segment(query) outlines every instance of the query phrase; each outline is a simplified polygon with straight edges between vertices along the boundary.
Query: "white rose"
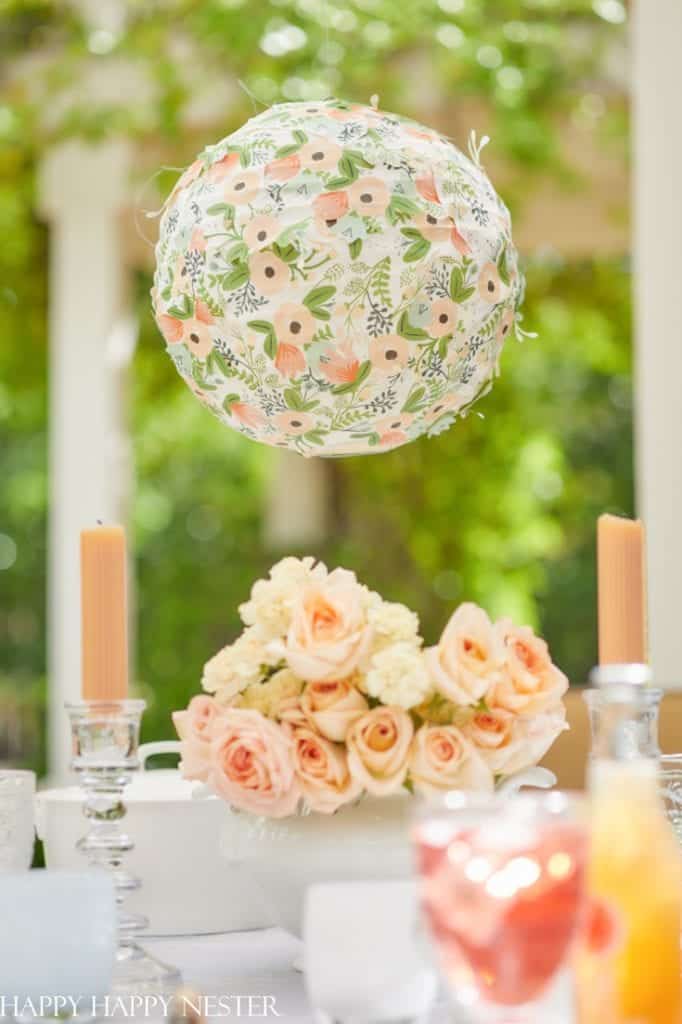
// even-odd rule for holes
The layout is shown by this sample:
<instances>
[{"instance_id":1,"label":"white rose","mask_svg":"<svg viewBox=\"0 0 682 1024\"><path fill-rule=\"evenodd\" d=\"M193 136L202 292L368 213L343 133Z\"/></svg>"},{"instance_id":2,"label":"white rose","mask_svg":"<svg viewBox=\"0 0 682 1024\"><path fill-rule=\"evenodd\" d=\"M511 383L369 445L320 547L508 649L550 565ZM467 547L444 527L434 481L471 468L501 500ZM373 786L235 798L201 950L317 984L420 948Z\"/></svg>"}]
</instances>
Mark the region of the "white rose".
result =
<instances>
[{"instance_id":1,"label":"white rose","mask_svg":"<svg viewBox=\"0 0 682 1024\"><path fill-rule=\"evenodd\" d=\"M278 713L282 703L301 694L303 687L303 683L293 672L285 668L276 672L264 682L257 682L248 687L238 699L237 706L257 710L267 717L279 717Z\"/></svg>"},{"instance_id":2,"label":"white rose","mask_svg":"<svg viewBox=\"0 0 682 1024\"><path fill-rule=\"evenodd\" d=\"M239 612L245 625L253 627L265 642L285 635L290 627L293 607L301 590L312 582L323 580L327 575L326 566L322 563L316 563L314 557L308 556L302 559L287 557L281 560L272 567L269 573L269 578L256 581L253 585L249 601L240 605Z\"/></svg>"},{"instance_id":3,"label":"white rose","mask_svg":"<svg viewBox=\"0 0 682 1024\"><path fill-rule=\"evenodd\" d=\"M277 663L268 652L257 634L252 630L246 630L234 643L225 647L206 663L203 670L202 686L207 692L215 694L216 699L222 704L226 704L249 686L259 681L263 675L263 667Z\"/></svg>"},{"instance_id":4,"label":"white rose","mask_svg":"<svg viewBox=\"0 0 682 1024\"><path fill-rule=\"evenodd\" d=\"M374 654L370 668L364 680L364 688L370 696L379 699L384 705L396 705L407 710L422 703L433 689L429 672L422 651L412 642L398 642Z\"/></svg>"}]
</instances>

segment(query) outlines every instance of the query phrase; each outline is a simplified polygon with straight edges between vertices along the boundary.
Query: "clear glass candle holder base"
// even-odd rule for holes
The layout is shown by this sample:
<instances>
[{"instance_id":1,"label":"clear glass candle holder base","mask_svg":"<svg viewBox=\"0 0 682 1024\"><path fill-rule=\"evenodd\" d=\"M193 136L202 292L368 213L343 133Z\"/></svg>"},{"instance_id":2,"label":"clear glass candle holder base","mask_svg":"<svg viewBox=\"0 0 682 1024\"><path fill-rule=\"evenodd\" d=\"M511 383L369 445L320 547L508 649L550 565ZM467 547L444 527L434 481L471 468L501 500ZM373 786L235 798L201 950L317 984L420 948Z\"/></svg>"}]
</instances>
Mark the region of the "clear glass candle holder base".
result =
<instances>
[{"instance_id":1,"label":"clear glass candle holder base","mask_svg":"<svg viewBox=\"0 0 682 1024\"><path fill-rule=\"evenodd\" d=\"M111 997L137 995L173 996L182 983L182 976L178 969L159 960L136 943L123 941L117 949L111 988Z\"/></svg>"},{"instance_id":2,"label":"clear glass candle holder base","mask_svg":"<svg viewBox=\"0 0 682 1024\"><path fill-rule=\"evenodd\" d=\"M88 830L76 845L91 867L109 871L113 877L118 908L118 939L110 994L115 997L172 995L182 983L181 974L177 969L158 960L137 943L137 936L149 926L145 916L126 912L124 903L129 894L139 888L141 882L124 869L125 858L135 844L122 826L126 811L124 796L126 787L139 767L138 755L140 722L145 703L141 700L87 701L67 705L72 735L72 765L84 793L83 813L89 825Z\"/></svg>"}]
</instances>

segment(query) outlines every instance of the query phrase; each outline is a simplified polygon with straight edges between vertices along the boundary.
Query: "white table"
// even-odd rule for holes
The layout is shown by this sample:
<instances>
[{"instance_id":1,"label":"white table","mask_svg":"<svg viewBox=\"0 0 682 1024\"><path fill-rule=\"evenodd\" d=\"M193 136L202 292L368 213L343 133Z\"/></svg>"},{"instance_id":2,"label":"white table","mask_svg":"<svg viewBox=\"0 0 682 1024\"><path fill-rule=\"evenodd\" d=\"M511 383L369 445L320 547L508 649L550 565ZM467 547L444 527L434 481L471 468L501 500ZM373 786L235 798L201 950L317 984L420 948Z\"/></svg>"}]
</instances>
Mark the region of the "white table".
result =
<instances>
[{"instance_id":1,"label":"white table","mask_svg":"<svg viewBox=\"0 0 682 1024\"><path fill-rule=\"evenodd\" d=\"M262 1014L264 1003L262 999L252 1001L250 1018L246 1000L242 1000L241 1019L236 1014L236 1002L232 1002L232 1017L225 1020L280 1020L295 1024L320 1024L308 1002L302 973L293 968L293 960L301 954L302 943L280 929L274 928L266 930L197 937L150 939L144 945L155 955L181 969L185 986L204 996L274 997L270 1001L280 1016L256 1016L255 1011ZM443 1005L434 1011L429 1024L448 1024L452 1019Z\"/></svg>"}]
</instances>

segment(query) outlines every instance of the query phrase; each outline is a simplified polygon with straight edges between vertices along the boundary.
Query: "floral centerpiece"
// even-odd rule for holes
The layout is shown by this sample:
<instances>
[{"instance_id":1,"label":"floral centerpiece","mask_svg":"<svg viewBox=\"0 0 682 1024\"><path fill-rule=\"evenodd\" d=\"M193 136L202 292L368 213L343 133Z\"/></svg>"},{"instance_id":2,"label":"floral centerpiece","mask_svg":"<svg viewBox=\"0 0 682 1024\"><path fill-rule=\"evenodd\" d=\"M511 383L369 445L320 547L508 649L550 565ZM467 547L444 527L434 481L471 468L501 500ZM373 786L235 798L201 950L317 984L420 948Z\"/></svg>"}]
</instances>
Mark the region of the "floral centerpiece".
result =
<instances>
[{"instance_id":1,"label":"floral centerpiece","mask_svg":"<svg viewBox=\"0 0 682 1024\"><path fill-rule=\"evenodd\" d=\"M239 608L244 632L207 662L202 681L205 694L193 697L187 709L172 715L181 741L182 771L186 778L204 781L233 807L276 819L304 809L329 814L367 794L382 796L406 790L425 792L454 789L491 790L502 779L538 763L566 724L562 699L569 682L552 662L546 643L528 627L517 627L507 618L493 623L482 608L465 602L453 614L436 646L424 648L417 615L402 604L389 602L359 582L354 573L341 568L330 571L314 558L288 558L277 563L252 589L250 599Z\"/></svg>"}]
</instances>

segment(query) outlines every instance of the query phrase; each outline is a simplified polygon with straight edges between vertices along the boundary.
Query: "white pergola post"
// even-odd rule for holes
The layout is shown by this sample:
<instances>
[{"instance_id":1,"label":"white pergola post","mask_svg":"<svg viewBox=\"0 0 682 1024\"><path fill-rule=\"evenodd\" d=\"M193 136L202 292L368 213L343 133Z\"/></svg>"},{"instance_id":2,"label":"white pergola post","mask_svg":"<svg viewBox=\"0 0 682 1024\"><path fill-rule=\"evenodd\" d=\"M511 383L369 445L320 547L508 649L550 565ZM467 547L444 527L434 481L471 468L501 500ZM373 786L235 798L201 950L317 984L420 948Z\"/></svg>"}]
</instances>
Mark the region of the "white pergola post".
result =
<instances>
[{"instance_id":1,"label":"white pergola post","mask_svg":"<svg viewBox=\"0 0 682 1024\"><path fill-rule=\"evenodd\" d=\"M127 491L128 457L121 416L121 374L131 333L125 311L125 263L118 217L128 195L129 151L126 143L115 141L94 147L70 141L47 153L41 170L40 203L50 229L49 290L49 420L48 723L49 770L51 781L62 782L68 775L70 742L64 701L80 697L80 635L79 530L101 520L120 521Z\"/></svg>"},{"instance_id":2,"label":"white pergola post","mask_svg":"<svg viewBox=\"0 0 682 1024\"><path fill-rule=\"evenodd\" d=\"M273 455L273 460L270 470L264 513L264 540L267 547L276 550L317 544L327 536L329 519L329 480L324 459L306 458L286 450L277 450Z\"/></svg>"},{"instance_id":3,"label":"white pergola post","mask_svg":"<svg viewBox=\"0 0 682 1024\"><path fill-rule=\"evenodd\" d=\"M682 240L682 119L679 112L682 29L682 3L678 0L637 0L634 5L632 29L634 118L634 176L636 324L636 419L638 502L648 533L649 605L651 655L655 678L663 687L682 687L682 629L679 622L682 603L682 397L682 292L680 288L680 248Z\"/></svg>"}]
</instances>

